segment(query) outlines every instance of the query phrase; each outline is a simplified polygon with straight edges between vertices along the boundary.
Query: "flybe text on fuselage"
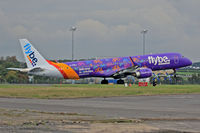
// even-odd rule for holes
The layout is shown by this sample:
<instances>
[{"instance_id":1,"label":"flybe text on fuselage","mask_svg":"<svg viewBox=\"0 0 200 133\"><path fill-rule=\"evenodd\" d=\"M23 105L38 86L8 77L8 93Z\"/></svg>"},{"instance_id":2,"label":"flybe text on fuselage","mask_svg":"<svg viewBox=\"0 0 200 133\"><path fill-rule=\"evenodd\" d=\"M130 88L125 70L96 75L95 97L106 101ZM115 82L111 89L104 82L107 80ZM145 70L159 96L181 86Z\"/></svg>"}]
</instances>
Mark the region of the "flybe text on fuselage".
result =
<instances>
[{"instance_id":1,"label":"flybe text on fuselage","mask_svg":"<svg viewBox=\"0 0 200 133\"><path fill-rule=\"evenodd\" d=\"M170 61L167 56L162 56L164 57L158 56L154 57L152 56L148 56L148 58L149 64L160 65L165 65L170 64Z\"/></svg>"},{"instance_id":2,"label":"flybe text on fuselage","mask_svg":"<svg viewBox=\"0 0 200 133\"><path fill-rule=\"evenodd\" d=\"M35 57L35 54L33 50L32 52L31 46L28 42L24 47L25 51L25 55L26 54L28 59L32 65L33 67L37 65L37 61L39 60Z\"/></svg>"}]
</instances>

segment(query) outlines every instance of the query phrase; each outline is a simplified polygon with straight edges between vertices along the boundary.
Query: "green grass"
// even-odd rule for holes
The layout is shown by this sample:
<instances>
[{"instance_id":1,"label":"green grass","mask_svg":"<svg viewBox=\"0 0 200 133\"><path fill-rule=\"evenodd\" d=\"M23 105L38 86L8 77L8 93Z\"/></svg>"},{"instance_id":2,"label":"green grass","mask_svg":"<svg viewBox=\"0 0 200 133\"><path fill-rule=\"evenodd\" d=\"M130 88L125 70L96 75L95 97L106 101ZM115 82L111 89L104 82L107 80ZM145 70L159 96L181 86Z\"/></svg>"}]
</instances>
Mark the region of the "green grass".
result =
<instances>
[{"instance_id":1,"label":"green grass","mask_svg":"<svg viewBox=\"0 0 200 133\"><path fill-rule=\"evenodd\" d=\"M196 94L200 94L200 85L159 85L155 87L151 86L145 87L139 87L136 85L134 85L130 87L125 87L122 85L87 85L82 85L77 84L73 85L56 85L48 86L20 85L0 85L0 97L13 97L34 98L39 98L43 99L52 98L69 98L90 97L102 97L119 96L123 96L144 95L151 95L170 94L187 94L191 93Z\"/></svg>"}]
</instances>

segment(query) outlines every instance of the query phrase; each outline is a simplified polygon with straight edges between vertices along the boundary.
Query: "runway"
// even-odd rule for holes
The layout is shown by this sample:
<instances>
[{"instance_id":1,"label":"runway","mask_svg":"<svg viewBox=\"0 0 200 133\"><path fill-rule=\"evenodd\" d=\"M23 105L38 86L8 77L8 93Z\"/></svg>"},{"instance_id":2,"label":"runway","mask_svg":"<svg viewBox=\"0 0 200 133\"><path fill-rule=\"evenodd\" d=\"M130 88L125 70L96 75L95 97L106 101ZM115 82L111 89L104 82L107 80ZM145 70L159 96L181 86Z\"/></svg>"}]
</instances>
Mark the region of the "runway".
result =
<instances>
[{"instance_id":1,"label":"runway","mask_svg":"<svg viewBox=\"0 0 200 133\"><path fill-rule=\"evenodd\" d=\"M13 98L0 98L0 108L23 110L25 109L48 112L55 112L76 113L89 115L93 115L97 117L109 119L110 118L120 118L137 119L144 120L143 124L147 124L149 126L155 127L164 130L173 130L183 132L200 132L200 94L189 94L187 95L168 95L146 96L140 96L120 97L98 98L88 98L66 99L35 99ZM7 130L7 128L4 129Z\"/></svg>"},{"instance_id":2,"label":"runway","mask_svg":"<svg viewBox=\"0 0 200 133\"><path fill-rule=\"evenodd\" d=\"M189 119L196 118L200 118L200 94L190 94L188 95L173 95L151 96L144 96L122 97L98 98L89 98L67 99L61 99L57 100L53 99L39 99L7 98L0 98L0 108L17 109L25 109L42 111L53 112L57 112L76 113L93 115L109 117L115 117L138 118L191 118Z\"/></svg>"}]
</instances>

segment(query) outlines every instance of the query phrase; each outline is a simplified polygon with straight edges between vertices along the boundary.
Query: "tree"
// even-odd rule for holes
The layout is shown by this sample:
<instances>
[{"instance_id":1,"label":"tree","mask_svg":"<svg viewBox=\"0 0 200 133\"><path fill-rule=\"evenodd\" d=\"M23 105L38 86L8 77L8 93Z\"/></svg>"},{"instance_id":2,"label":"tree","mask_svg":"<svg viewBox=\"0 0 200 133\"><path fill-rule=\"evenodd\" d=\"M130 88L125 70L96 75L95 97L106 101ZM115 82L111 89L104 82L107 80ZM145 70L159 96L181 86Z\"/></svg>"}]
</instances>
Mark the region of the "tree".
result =
<instances>
[{"instance_id":1,"label":"tree","mask_svg":"<svg viewBox=\"0 0 200 133\"><path fill-rule=\"evenodd\" d=\"M200 83L200 74L192 74L192 77L187 79L189 80L188 81L194 84L196 83Z\"/></svg>"},{"instance_id":2,"label":"tree","mask_svg":"<svg viewBox=\"0 0 200 133\"><path fill-rule=\"evenodd\" d=\"M12 83L16 83L17 79L18 81L17 72L15 71L10 71L6 74L5 78L7 82Z\"/></svg>"}]
</instances>

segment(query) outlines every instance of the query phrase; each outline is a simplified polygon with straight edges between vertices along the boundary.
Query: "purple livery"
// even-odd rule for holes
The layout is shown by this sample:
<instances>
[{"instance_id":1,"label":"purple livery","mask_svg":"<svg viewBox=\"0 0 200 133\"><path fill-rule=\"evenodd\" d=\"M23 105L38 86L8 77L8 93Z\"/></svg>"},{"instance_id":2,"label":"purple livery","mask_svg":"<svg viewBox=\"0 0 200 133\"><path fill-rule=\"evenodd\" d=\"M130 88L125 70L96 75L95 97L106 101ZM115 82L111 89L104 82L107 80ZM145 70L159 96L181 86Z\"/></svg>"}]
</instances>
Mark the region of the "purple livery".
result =
<instances>
[{"instance_id":1,"label":"purple livery","mask_svg":"<svg viewBox=\"0 0 200 133\"><path fill-rule=\"evenodd\" d=\"M178 53L171 53L155 54L135 56L112 58L99 59L95 60L81 61L61 63L57 63L44 59L40 54L27 39L20 39L21 46L23 51L26 62L28 68L23 69L19 68L7 68L10 70L15 70L23 72L27 72L28 74L35 75L54 77L69 79L77 79L89 77L103 77L104 79L101 84L107 84L108 82L105 78L111 77L117 79L119 79L117 83L122 84L125 82L120 79L130 75L134 76L138 78L147 78L152 76L152 71L160 70L173 69L174 71L179 68L191 65L193 63L189 59L185 57Z\"/></svg>"}]
</instances>

